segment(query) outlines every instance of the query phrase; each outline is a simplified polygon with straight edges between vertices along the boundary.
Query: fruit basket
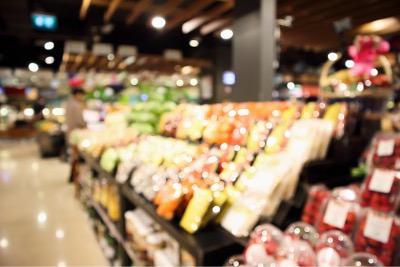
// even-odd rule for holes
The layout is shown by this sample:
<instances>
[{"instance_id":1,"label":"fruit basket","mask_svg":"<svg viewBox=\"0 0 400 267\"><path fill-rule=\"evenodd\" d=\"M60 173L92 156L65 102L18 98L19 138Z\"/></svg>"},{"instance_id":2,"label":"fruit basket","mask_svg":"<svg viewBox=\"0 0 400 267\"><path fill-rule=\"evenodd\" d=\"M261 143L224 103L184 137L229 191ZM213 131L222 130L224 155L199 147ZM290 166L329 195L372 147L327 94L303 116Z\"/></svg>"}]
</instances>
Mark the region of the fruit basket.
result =
<instances>
[{"instance_id":1,"label":"fruit basket","mask_svg":"<svg viewBox=\"0 0 400 267\"><path fill-rule=\"evenodd\" d=\"M389 44L378 36L357 36L353 45L349 46L347 54L334 53L329 56L330 59L326 62L322 69L319 82L319 96L320 100L329 104L343 101L348 103L349 107L349 113L360 121L360 128L355 130L365 136L373 133L380 128L380 122L387 109L387 104L393 96L392 71L391 64L384 54L389 51ZM339 69L335 72L331 73L332 68ZM343 65L345 65L346 69L340 69Z\"/></svg>"}]
</instances>

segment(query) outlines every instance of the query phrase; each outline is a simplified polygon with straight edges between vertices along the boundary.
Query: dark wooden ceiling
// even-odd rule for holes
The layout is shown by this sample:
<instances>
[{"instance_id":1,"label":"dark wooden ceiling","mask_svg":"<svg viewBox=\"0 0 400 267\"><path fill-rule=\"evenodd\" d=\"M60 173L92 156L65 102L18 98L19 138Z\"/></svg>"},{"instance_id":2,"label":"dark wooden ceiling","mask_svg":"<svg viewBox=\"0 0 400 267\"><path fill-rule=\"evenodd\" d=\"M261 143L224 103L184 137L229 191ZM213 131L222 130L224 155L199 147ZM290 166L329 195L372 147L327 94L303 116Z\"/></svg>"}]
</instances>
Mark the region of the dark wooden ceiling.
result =
<instances>
[{"instance_id":1,"label":"dark wooden ceiling","mask_svg":"<svg viewBox=\"0 0 400 267\"><path fill-rule=\"evenodd\" d=\"M235 0L14 0L10 1L0 0L0 65L17 66L26 66L31 57L44 58L46 51L34 45L39 40L54 40L56 44L54 68L58 68L62 61L62 45L65 40L85 40L90 50L92 44L97 41L111 43L115 46L122 44L129 44L138 46L140 52L145 57L152 53L160 55L165 48L173 48L182 50L185 57L197 54L196 50L188 45L190 38L200 36L203 40L203 47L196 48L208 50L209 46L217 42L217 36L223 28L232 27L235 12ZM344 34L344 40L349 44L354 36L365 30L365 24L383 18L397 16L397 22L384 32L377 30L375 32L390 35L399 34L400 14L400 0L277 0L277 19L292 15L294 19L292 27L282 27L281 43L286 47L293 47L319 51L340 48L341 44L340 38L333 30L333 22L349 16L352 22L352 28ZM30 20L30 14L35 11L40 11L57 15L59 20L59 29L55 32L41 32L33 29ZM167 21L166 27L161 31L153 29L150 24L151 18L157 15L164 16ZM64 62L66 66L81 66L90 55L86 54L79 56L77 62ZM104 32L104 25L113 24L113 30L108 33ZM98 59L102 66L109 65L102 59ZM371 30L367 33L375 33Z\"/></svg>"}]
</instances>

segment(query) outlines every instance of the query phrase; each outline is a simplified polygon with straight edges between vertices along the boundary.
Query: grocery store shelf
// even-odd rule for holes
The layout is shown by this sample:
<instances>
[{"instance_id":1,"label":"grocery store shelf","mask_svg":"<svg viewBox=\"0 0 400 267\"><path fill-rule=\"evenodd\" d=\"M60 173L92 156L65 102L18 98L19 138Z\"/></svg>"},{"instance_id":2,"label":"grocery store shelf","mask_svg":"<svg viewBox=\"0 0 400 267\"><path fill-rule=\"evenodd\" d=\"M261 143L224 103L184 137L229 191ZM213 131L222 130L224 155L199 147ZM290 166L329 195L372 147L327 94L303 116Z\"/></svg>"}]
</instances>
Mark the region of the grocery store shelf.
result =
<instances>
[{"instance_id":1,"label":"grocery store shelf","mask_svg":"<svg viewBox=\"0 0 400 267\"><path fill-rule=\"evenodd\" d=\"M141 266L141 261L134 251L133 251L125 241L122 235L118 230L115 224L111 221L106 212L100 205L100 204L95 201L91 198L91 194L89 186L84 182L82 180L78 179L79 184L81 187L81 192L82 192L86 195L88 200L88 204L93 207L101 218L104 223L109 230L111 235L116 239L118 243L122 246L130 260L136 264L137 266Z\"/></svg>"},{"instance_id":2,"label":"grocery store shelf","mask_svg":"<svg viewBox=\"0 0 400 267\"><path fill-rule=\"evenodd\" d=\"M92 169L98 173L101 177L101 178L105 178L110 182L115 185L117 184L116 180L115 180L113 175L109 173L102 169L96 159L92 157L92 156L85 152L79 151L80 156L84 159L86 163L90 165Z\"/></svg>"},{"instance_id":3,"label":"grocery store shelf","mask_svg":"<svg viewBox=\"0 0 400 267\"><path fill-rule=\"evenodd\" d=\"M238 244L233 236L220 227L216 226L208 228L195 234L189 234L180 227L178 221L169 221L160 216L156 213L156 209L154 205L143 198L127 185L123 185L121 189L124 197L125 197L136 206L142 209L158 223L162 226L163 229L175 239L187 250L193 255L195 256L197 265L205 265L204 260L213 260L206 258L206 254L211 254L221 249L225 249L231 247L232 251L239 245L242 250L242 246Z\"/></svg>"},{"instance_id":4,"label":"grocery store shelf","mask_svg":"<svg viewBox=\"0 0 400 267\"><path fill-rule=\"evenodd\" d=\"M113 237L121 244L123 243L123 239L121 234L118 230L116 226L111 220L108 216L105 210L101 207L99 203L98 203L92 199L89 199L89 203L96 211L101 218L104 223L109 230L110 231L110 235Z\"/></svg>"},{"instance_id":5,"label":"grocery store shelf","mask_svg":"<svg viewBox=\"0 0 400 267\"><path fill-rule=\"evenodd\" d=\"M80 151L80 155L82 156L86 163L90 165L92 169L96 171L100 176L105 178L112 183L119 186L122 195L125 199L138 208L142 209L151 217L172 237L184 248L196 258L196 265L222 265L225 259L220 256L243 252L243 245L237 241L236 238L219 226L211 226L195 234L190 234L183 230L179 225L179 221L169 221L159 216L156 212L156 207L137 193L128 185L121 185L116 182L113 175L103 170L95 159L88 154ZM94 203L97 207L93 208L101 210L107 221L112 224L110 226L115 228L115 226L110 220L102 208L98 203ZM122 237L118 232L116 237L118 241L122 241Z\"/></svg>"},{"instance_id":6,"label":"grocery store shelf","mask_svg":"<svg viewBox=\"0 0 400 267\"><path fill-rule=\"evenodd\" d=\"M122 245L125 251L130 259L135 265L136 266L140 266L144 265L142 261L130 247L128 243L127 242L123 242Z\"/></svg>"}]
</instances>

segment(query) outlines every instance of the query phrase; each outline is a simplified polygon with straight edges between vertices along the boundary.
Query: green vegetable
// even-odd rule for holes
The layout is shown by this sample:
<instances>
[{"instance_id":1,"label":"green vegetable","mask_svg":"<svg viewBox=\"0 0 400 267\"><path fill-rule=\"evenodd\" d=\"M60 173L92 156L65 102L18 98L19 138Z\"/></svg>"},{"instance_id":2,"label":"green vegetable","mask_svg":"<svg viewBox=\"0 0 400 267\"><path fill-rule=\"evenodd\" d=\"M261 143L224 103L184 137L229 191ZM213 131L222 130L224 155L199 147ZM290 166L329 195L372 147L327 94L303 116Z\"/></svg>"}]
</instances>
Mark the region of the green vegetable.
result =
<instances>
[{"instance_id":1,"label":"green vegetable","mask_svg":"<svg viewBox=\"0 0 400 267\"><path fill-rule=\"evenodd\" d=\"M149 134L154 133L156 132L154 127L151 124L147 123L133 123L128 127L135 129L138 133L140 135L148 133Z\"/></svg>"}]
</instances>

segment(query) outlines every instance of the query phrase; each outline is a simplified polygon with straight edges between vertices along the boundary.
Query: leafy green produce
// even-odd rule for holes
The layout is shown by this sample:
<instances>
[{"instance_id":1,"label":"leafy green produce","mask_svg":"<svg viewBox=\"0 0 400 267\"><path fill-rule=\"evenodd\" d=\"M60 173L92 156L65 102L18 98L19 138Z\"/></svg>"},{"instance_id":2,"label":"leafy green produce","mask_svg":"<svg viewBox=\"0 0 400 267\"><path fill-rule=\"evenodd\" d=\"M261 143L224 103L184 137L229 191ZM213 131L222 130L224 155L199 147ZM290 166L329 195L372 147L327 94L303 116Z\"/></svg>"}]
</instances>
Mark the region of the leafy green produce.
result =
<instances>
[{"instance_id":1,"label":"leafy green produce","mask_svg":"<svg viewBox=\"0 0 400 267\"><path fill-rule=\"evenodd\" d=\"M153 124L157 122L158 120L158 116L150 112L138 111L134 111L130 113L129 112L128 119L131 122L137 122Z\"/></svg>"},{"instance_id":2,"label":"leafy green produce","mask_svg":"<svg viewBox=\"0 0 400 267\"><path fill-rule=\"evenodd\" d=\"M137 130L137 131L139 135L146 134L156 133L155 129L152 124L146 123L132 123L129 127L134 129Z\"/></svg>"},{"instance_id":3,"label":"leafy green produce","mask_svg":"<svg viewBox=\"0 0 400 267\"><path fill-rule=\"evenodd\" d=\"M108 172L112 172L116 166L116 165L118 161L118 152L116 149L112 148L108 148L103 154L101 158L100 163L101 168Z\"/></svg>"}]
</instances>

